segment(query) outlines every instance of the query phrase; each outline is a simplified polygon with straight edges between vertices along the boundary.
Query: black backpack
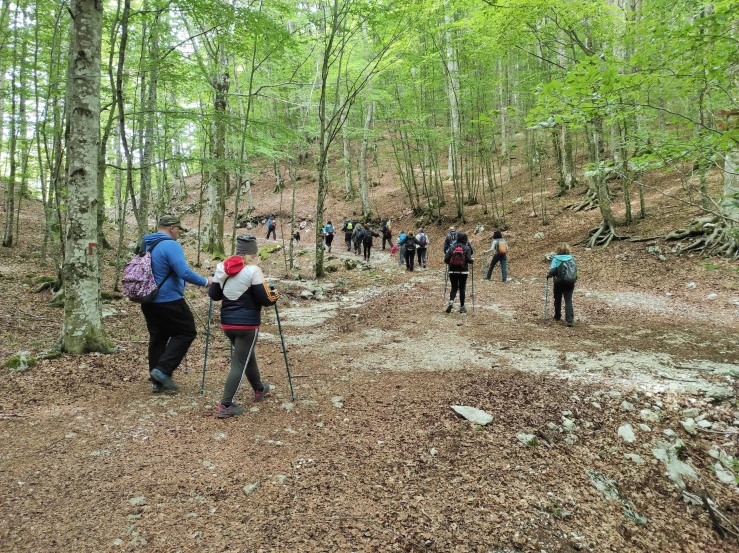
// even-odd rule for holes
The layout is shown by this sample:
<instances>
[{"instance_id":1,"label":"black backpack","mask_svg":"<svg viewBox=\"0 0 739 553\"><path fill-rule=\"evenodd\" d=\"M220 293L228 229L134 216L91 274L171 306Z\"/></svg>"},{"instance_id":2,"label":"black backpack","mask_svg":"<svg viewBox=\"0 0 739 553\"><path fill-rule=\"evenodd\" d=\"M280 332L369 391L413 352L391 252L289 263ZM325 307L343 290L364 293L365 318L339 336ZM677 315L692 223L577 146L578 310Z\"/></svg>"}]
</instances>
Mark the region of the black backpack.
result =
<instances>
[{"instance_id":1,"label":"black backpack","mask_svg":"<svg viewBox=\"0 0 739 553\"><path fill-rule=\"evenodd\" d=\"M466 255L463 247L459 244L452 246L452 251L449 263L450 268L452 267L461 269L465 266L466 262Z\"/></svg>"},{"instance_id":2,"label":"black backpack","mask_svg":"<svg viewBox=\"0 0 739 553\"><path fill-rule=\"evenodd\" d=\"M558 266L557 271L557 280L564 283L573 284L577 281L578 275L577 267L574 258L563 262Z\"/></svg>"},{"instance_id":3,"label":"black backpack","mask_svg":"<svg viewBox=\"0 0 739 553\"><path fill-rule=\"evenodd\" d=\"M414 237L410 235L408 235L405 240L404 242L406 251L413 252L416 250L416 242Z\"/></svg>"},{"instance_id":4,"label":"black backpack","mask_svg":"<svg viewBox=\"0 0 739 553\"><path fill-rule=\"evenodd\" d=\"M362 240L364 245L371 245L372 243L372 231L368 229L365 229L361 234Z\"/></svg>"}]
</instances>

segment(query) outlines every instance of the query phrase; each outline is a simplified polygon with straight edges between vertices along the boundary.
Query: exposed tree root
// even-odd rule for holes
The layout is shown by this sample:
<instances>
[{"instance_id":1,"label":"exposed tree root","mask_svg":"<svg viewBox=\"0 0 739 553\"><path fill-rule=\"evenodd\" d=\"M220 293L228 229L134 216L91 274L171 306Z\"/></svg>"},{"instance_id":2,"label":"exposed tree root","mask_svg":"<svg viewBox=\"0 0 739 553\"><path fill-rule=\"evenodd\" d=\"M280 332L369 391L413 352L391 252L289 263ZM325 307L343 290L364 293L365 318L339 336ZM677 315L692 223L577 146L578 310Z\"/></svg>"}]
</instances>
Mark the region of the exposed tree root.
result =
<instances>
[{"instance_id":1,"label":"exposed tree root","mask_svg":"<svg viewBox=\"0 0 739 553\"><path fill-rule=\"evenodd\" d=\"M665 240L682 240L690 238L695 238L688 244L680 247L677 253L684 253L692 251L696 251L702 254L707 254L735 259L739 259L739 240L736 235L736 229L732 229L723 218L716 216L696 218L686 228L675 230L666 236Z\"/></svg>"},{"instance_id":2,"label":"exposed tree root","mask_svg":"<svg viewBox=\"0 0 739 553\"><path fill-rule=\"evenodd\" d=\"M584 244L589 248L593 248L597 246L607 247L613 240L625 240L629 237L617 235L613 226L605 221L603 221L599 226L592 229L588 232L588 236L576 244Z\"/></svg>"}]
</instances>

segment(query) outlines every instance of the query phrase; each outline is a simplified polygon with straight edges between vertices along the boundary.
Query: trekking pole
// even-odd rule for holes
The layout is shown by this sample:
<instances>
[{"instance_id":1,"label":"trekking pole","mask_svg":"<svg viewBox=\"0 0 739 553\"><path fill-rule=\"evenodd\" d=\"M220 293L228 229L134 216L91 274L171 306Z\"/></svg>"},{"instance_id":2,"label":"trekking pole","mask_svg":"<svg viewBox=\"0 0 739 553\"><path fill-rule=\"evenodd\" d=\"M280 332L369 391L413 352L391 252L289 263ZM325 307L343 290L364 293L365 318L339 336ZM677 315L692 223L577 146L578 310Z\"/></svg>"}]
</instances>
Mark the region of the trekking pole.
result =
<instances>
[{"instance_id":1,"label":"trekking pole","mask_svg":"<svg viewBox=\"0 0 739 553\"><path fill-rule=\"evenodd\" d=\"M544 318L544 324L548 324L548 305L549 283L549 279L547 276L546 280L545 293Z\"/></svg>"},{"instance_id":2,"label":"trekking pole","mask_svg":"<svg viewBox=\"0 0 739 553\"><path fill-rule=\"evenodd\" d=\"M294 401L295 397L292 384L290 371L283 334L277 306L277 303L274 304L276 318L282 346L282 350L283 354L288 378L291 394L292 401ZM274 284L270 284L270 289L274 290L275 287Z\"/></svg>"},{"instance_id":3,"label":"trekking pole","mask_svg":"<svg viewBox=\"0 0 739 553\"><path fill-rule=\"evenodd\" d=\"M184 364L185 366L184 370L184 374L189 374L189 369L187 357L185 354L184 360Z\"/></svg>"},{"instance_id":4,"label":"trekking pole","mask_svg":"<svg viewBox=\"0 0 739 553\"><path fill-rule=\"evenodd\" d=\"M446 266L445 280L444 289L444 300L446 300L447 296L446 297L447 283L449 272L449 267L447 264Z\"/></svg>"},{"instance_id":5,"label":"trekking pole","mask_svg":"<svg viewBox=\"0 0 739 553\"><path fill-rule=\"evenodd\" d=\"M472 283L472 309L474 313L475 302L474 285L474 264L473 262L471 271Z\"/></svg>"},{"instance_id":6,"label":"trekking pole","mask_svg":"<svg viewBox=\"0 0 739 553\"><path fill-rule=\"evenodd\" d=\"M206 337L204 359L202 377L201 383L200 394L204 394L204 388L208 355L209 348L210 332L210 328L212 315L213 305L213 301L214 300L210 299L208 317L206 332Z\"/></svg>"}]
</instances>

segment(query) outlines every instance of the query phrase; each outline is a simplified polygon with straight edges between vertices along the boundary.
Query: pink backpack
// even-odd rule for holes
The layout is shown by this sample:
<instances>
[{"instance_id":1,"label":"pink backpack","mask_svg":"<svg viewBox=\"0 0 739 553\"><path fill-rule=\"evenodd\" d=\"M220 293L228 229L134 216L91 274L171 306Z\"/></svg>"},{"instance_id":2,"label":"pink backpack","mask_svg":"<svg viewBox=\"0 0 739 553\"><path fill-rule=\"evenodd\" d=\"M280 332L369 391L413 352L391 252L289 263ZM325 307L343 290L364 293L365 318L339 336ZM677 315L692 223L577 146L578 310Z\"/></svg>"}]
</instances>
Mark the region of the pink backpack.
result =
<instances>
[{"instance_id":1,"label":"pink backpack","mask_svg":"<svg viewBox=\"0 0 739 553\"><path fill-rule=\"evenodd\" d=\"M123 288L123 295L128 298L133 302L143 304L147 304L152 302L172 272L170 271L161 283L157 284L154 278L151 261L151 253L156 246L161 242L165 240L172 240L169 238L163 238L154 242L148 250L143 246L140 251L124 268L122 280Z\"/></svg>"}]
</instances>

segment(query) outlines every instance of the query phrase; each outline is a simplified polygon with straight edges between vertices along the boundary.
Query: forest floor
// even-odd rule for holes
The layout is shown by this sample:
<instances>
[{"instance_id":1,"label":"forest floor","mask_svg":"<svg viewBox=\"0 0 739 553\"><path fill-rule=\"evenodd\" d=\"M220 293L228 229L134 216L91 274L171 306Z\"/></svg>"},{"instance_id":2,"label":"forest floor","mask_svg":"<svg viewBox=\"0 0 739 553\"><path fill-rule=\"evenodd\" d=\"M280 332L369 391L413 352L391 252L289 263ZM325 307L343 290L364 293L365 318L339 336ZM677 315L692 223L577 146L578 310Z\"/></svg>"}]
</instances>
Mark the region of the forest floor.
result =
<instances>
[{"instance_id":1,"label":"forest floor","mask_svg":"<svg viewBox=\"0 0 739 553\"><path fill-rule=\"evenodd\" d=\"M182 388L178 395L151 395L146 368L146 328L138 307L124 300L105 302L106 328L117 353L45 360L23 371L3 368L0 380L0 551L285 552L504 552L625 551L727 552L738 547L739 488L721 481L733 468L716 463L715 455L739 456L737 317L739 310L739 273L735 264L673 255L672 245L655 240L666 261L645 250L649 242L615 242L606 250L574 250L582 276L575 289L575 327L544 319L546 255L561 241L577 242L599 219L598 212L561 211L579 192L558 199L547 191L548 225L526 199L508 198L509 282L482 280L481 251L489 247L490 228L474 235L476 224L490 225L478 206L469 209L466 225L477 252L473 288L468 284L468 314L445 313L445 276L441 245L450 221L426 227L431 239L428 268L407 272L389 252L374 247L370 264L347 270L343 261L358 258L345 250L340 233L327 262L339 269L320 282L293 279L295 274L310 275L314 245L310 230L304 234L296 269L286 272L282 252L274 253L262 266L281 292L279 307L295 393L292 401L273 311L265 312L257 353L262 374L277 390L258 405L242 390L245 415L221 421L214 413L228 368L228 351L215 307L204 394L200 394L208 300L202 289L187 288L200 333L176 379ZM22 243L0 252L2 360L24 349L38 355L60 335L62 311L47 307L50 292L32 294L36 277L55 272L38 264L40 210L24 212ZM635 237L661 236L695 214L671 197L649 196L650 217L619 232ZM372 190L381 214L395 217L394 231L417 229L417 223L392 206L404 200L387 182ZM267 181L254 187L260 212L279 211L280 199ZM482 427L457 416L451 405L471 406L493 415L492 423ZM347 204L331 199L327 211L339 229ZM312 206L309 186L300 189L299 206ZM195 261L193 232L183 240L190 260ZM693 435L682 426L690 417L696 422ZM214 263L203 258L203 275ZM106 290L113 280L106 265Z\"/></svg>"}]
</instances>

